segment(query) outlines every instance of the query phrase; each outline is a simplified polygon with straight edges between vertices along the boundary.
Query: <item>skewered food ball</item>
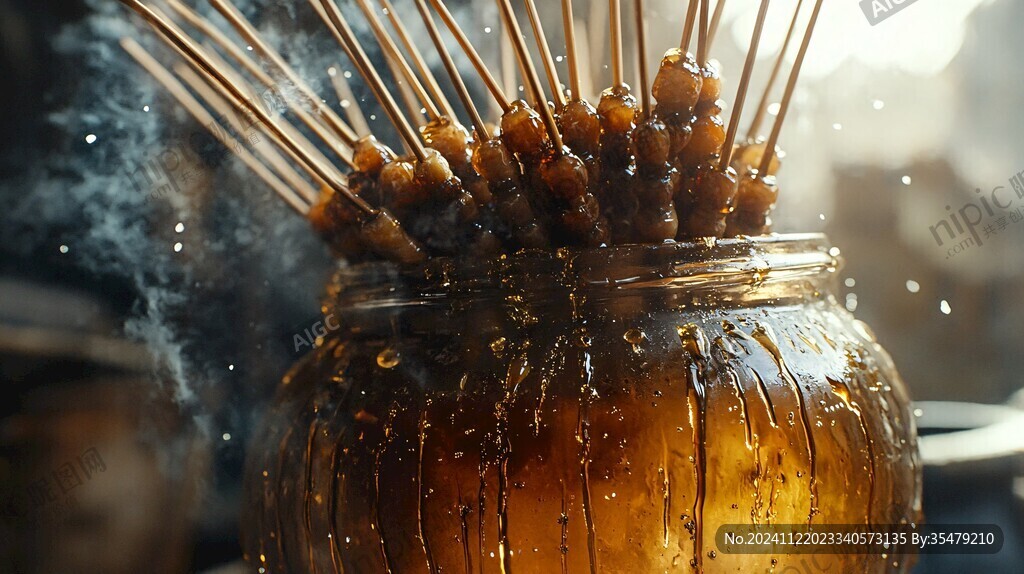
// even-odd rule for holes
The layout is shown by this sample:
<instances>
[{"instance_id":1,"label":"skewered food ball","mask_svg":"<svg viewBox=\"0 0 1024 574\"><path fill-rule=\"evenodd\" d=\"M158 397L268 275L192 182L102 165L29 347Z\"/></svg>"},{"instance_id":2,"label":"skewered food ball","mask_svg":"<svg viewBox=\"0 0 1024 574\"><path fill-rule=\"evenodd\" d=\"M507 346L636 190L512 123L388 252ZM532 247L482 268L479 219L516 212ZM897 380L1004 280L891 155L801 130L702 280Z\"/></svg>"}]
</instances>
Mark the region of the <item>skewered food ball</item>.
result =
<instances>
[{"instance_id":1,"label":"skewered food ball","mask_svg":"<svg viewBox=\"0 0 1024 574\"><path fill-rule=\"evenodd\" d=\"M663 117L678 114L687 117L691 115L702 93L703 79L703 74L692 55L676 48L668 51L662 59L660 67L653 84L652 93L658 104L657 113Z\"/></svg>"},{"instance_id":2,"label":"skewered food ball","mask_svg":"<svg viewBox=\"0 0 1024 574\"><path fill-rule=\"evenodd\" d=\"M532 108L524 100L517 100L511 104L509 111L504 114L501 120L501 137L510 151L526 160L535 159L544 154L552 145L540 114Z\"/></svg>"},{"instance_id":3,"label":"skewered food ball","mask_svg":"<svg viewBox=\"0 0 1024 574\"><path fill-rule=\"evenodd\" d=\"M741 178L735 202L735 208L728 218L728 225L725 236L734 237L742 235L751 236L761 235L769 232L771 223L770 214L775 206L779 192L775 178L771 176L761 177L754 171Z\"/></svg>"},{"instance_id":4,"label":"skewered food ball","mask_svg":"<svg viewBox=\"0 0 1024 574\"><path fill-rule=\"evenodd\" d=\"M712 237L724 237L726 230L726 218L732 210L737 191L737 175L730 166L723 172L706 163L698 169L690 191L691 195L690 208L680 226L680 238L685 239Z\"/></svg>"}]
</instances>

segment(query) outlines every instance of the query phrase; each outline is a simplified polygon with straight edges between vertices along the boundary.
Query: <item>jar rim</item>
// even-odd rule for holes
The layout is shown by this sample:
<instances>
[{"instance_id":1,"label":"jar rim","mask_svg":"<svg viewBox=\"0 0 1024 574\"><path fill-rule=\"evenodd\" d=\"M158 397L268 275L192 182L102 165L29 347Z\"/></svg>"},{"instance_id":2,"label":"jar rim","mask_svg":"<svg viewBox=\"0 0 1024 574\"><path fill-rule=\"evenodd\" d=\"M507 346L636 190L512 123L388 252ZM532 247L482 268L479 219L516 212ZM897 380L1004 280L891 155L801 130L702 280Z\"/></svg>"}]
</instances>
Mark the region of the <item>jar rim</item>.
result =
<instances>
[{"instance_id":1,"label":"jar rim","mask_svg":"<svg viewBox=\"0 0 1024 574\"><path fill-rule=\"evenodd\" d=\"M628 245L599 248L575 249L564 248L557 251L523 251L489 260L442 258L432 259L423 264L401 266L391 263L366 263L343 267L337 272L328 294L328 306L390 306L412 301L422 303L455 296L484 296L490 292L507 294L513 292L537 294L549 291L584 290L590 292L625 292L648 288L670 288L700 290L758 286L765 284L833 276L843 266L840 253L822 232L795 234L775 234L753 238L717 239L649 245Z\"/></svg>"}]
</instances>

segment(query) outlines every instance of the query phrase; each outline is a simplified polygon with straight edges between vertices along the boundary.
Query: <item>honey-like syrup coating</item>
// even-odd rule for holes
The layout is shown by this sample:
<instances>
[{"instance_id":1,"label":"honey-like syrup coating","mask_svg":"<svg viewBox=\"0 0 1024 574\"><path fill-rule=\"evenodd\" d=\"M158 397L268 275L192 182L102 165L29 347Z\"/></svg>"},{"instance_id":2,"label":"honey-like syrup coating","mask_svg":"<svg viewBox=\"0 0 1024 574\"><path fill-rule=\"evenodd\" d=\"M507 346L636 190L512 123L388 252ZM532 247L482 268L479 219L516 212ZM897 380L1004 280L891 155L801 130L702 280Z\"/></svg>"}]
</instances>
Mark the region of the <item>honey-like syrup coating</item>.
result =
<instances>
[{"instance_id":1,"label":"honey-like syrup coating","mask_svg":"<svg viewBox=\"0 0 1024 574\"><path fill-rule=\"evenodd\" d=\"M752 172L740 179L734 210L728 217L726 236L733 237L742 235L751 236L761 235L769 232L770 222L770 214L773 209L778 198L779 192L774 176L760 177L756 172Z\"/></svg>"},{"instance_id":2,"label":"honey-like syrup coating","mask_svg":"<svg viewBox=\"0 0 1024 574\"><path fill-rule=\"evenodd\" d=\"M551 145L550 139L540 114L532 108L523 100L517 100L510 105L510 110L504 114L501 120L501 137L510 151L527 159L538 156L550 149Z\"/></svg>"},{"instance_id":3,"label":"honey-like syrup coating","mask_svg":"<svg viewBox=\"0 0 1024 574\"><path fill-rule=\"evenodd\" d=\"M558 125L565 145L581 158L592 158L597 156L600 150L601 118L595 108L588 101L577 99L568 102L559 112Z\"/></svg>"},{"instance_id":4,"label":"honey-like syrup coating","mask_svg":"<svg viewBox=\"0 0 1024 574\"><path fill-rule=\"evenodd\" d=\"M692 113L702 92L703 74L692 55L675 48L667 52L663 58L658 72L653 83L652 94L657 102L657 109L659 114L664 116L679 114L689 117Z\"/></svg>"},{"instance_id":5,"label":"honey-like syrup coating","mask_svg":"<svg viewBox=\"0 0 1024 574\"><path fill-rule=\"evenodd\" d=\"M361 139L356 144L353 151L353 161L358 171L374 176L378 175L383 166L397 158L394 152L371 135Z\"/></svg>"},{"instance_id":6,"label":"honey-like syrup coating","mask_svg":"<svg viewBox=\"0 0 1024 574\"><path fill-rule=\"evenodd\" d=\"M450 201L456 199L462 191L461 181L454 175L447 160L436 150L427 147L425 158L416 164L414 172L415 182L421 189L421 193L428 193L432 196L442 201L446 200Z\"/></svg>"}]
</instances>

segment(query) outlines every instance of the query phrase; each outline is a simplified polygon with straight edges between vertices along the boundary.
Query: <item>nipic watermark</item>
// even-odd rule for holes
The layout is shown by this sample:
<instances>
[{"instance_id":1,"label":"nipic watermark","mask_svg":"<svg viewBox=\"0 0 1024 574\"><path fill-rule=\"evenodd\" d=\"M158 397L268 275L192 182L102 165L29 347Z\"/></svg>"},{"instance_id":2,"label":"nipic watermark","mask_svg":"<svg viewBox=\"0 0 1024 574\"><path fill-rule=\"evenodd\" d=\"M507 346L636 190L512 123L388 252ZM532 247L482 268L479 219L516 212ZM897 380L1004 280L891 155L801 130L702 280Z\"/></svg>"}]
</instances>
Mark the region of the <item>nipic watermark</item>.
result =
<instances>
[{"instance_id":1,"label":"nipic watermark","mask_svg":"<svg viewBox=\"0 0 1024 574\"><path fill-rule=\"evenodd\" d=\"M918 0L861 0L860 5L866 16L870 24L874 26L878 24L899 12L908 6L916 2Z\"/></svg>"}]
</instances>

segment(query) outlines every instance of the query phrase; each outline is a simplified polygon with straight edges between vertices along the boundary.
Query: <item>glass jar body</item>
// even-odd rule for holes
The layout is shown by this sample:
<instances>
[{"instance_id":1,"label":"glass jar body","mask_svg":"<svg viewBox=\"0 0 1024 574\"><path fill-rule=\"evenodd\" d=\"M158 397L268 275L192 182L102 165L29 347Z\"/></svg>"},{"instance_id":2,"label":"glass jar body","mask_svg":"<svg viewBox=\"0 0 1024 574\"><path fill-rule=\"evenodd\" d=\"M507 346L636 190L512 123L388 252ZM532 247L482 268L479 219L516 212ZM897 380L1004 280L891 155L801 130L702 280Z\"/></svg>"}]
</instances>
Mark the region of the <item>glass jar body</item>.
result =
<instances>
[{"instance_id":1,"label":"glass jar body","mask_svg":"<svg viewBox=\"0 0 1024 574\"><path fill-rule=\"evenodd\" d=\"M814 237L687 248L661 248L554 257L544 262L511 260L465 281L452 266L422 275L441 287L389 297L361 296L352 275L342 274L335 312L340 327L290 373L251 453L247 473L248 518L244 525L247 560L272 572L677 572L845 571L906 571L906 563L881 556L724 555L715 545L718 527L733 524L898 524L919 520L920 477L910 400L892 363L865 326L837 305L830 287L836 266L823 239Z\"/></svg>"}]
</instances>

